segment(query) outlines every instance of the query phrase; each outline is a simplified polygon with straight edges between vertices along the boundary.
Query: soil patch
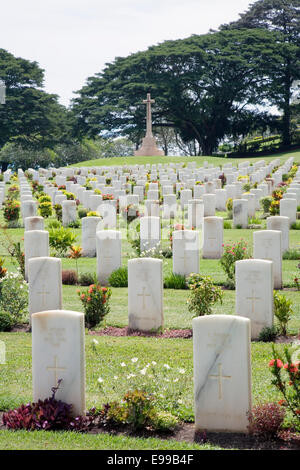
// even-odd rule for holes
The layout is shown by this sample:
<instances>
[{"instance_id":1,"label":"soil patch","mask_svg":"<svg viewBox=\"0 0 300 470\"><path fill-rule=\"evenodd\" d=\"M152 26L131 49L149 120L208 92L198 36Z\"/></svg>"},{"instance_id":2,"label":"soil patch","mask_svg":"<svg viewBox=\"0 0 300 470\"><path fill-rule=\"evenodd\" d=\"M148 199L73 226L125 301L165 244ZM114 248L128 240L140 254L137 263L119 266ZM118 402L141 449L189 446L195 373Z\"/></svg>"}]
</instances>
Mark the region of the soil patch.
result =
<instances>
[{"instance_id":1,"label":"soil patch","mask_svg":"<svg viewBox=\"0 0 300 470\"><path fill-rule=\"evenodd\" d=\"M153 437L161 439L171 440L181 442L186 442L202 444L211 444L219 447L223 449L262 450L300 450L300 439L296 439L289 441L284 441L279 439L269 440L259 439L245 434L233 433L195 433L194 427L194 423L186 423L177 427L175 431L171 433L156 433L146 430L139 432L133 432L128 428L124 426L118 430L112 429L93 427L86 432L88 434L97 434L108 433L112 435L121 435L131 437L137 437L148 438ZM0 411L0 430L6 429L2 422L3 413Z\"/></svg>"},{"instance_id":2,"label":"soil patch","mask_svg":"<svg viewBox=\"0 0 300 470\"><path fill-rule=\"evenodd\" d=\"M192 337L192 329L165 329L162 333L150 332L143 332L136 330L131 330L127 327L122 328L114 327L107 327L105 328L93 331L89 331L89 335L104 336L136 336L145 337L168 338L183 338L188 339Z\"/></svg>"}]
</instances>

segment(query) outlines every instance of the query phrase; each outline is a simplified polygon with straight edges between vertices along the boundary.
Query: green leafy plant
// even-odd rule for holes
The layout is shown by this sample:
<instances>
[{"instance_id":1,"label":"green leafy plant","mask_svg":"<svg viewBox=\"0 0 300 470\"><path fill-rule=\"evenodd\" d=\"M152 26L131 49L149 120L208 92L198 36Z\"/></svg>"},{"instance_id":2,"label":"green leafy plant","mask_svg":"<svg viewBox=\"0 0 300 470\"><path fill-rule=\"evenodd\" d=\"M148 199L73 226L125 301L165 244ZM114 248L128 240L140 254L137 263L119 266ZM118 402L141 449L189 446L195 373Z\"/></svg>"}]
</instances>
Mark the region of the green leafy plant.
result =
<instances>
[{"instance_id":1,"label":"green leafy plant","mask_svg":"<svg viewBox=\"0 0 300 470\"><path fill-rule=\"evenodd\" d=\"M278 353L273 344L272 347L274 358L269 363L269 367L273 377L272 383L282 394L283 398L280 402L280 404L291 412L299 427L300 421L300 373L299 369L300 361L293 361L288 347L285 347L284 352L284 356L282 356Z\"/></svg>"},{"instance_id":2,"label":"green leafy plant","mask_svg":"<svg viewBox=\"0 0 300 470\"><path fill-rule=\"evenodd\" d=\"M92 328L101 324L105 317L110 311L109 301L111 296L111 289L104 287L103 288L99 283L90 285L88 289L82 292L79 289L77 292L83 305L85 313L85 317L86 323L87 328Z\"/></svg>"},{"instance_id":3,"label":"green leafy plant","mask_svg":"<svg viewBox=\"0 0 300 470\"><path fill-rule=\"evenodd\" d=\"M89 211L85 208L80 208L78 211L78 216L80 219L87 216L88 212Z\"/></svg>"},{"instance_id":4,"label":"green leafy plant","mask_svg":"<svg viewBox=\"0 0 300 470\"><path fill-rule=\"evenodd\" d=\"M164 288L169 289L186 289L188 288L187 283L185 276L183 276L179 274L172 273L164 279Z\"/></svg>"},{"instance_id":5,"label":"green leafy plant","mask_svg":"<svg viewBox=\"0 0 300 470\"><path fill-rule=\"evenodd\" d=\"M232 219L233 213L233 200L232 198L228 198L226 204L227 215L229 219Z\"/></svg>"},{"instance_id":6,"label":"green leafy plant","mask_svg":"<svg viewBox=\"0 0 300 470\"><path fill-rule=\"evenodd\" d=\"M18 221L20 214L20 202L15 200L9 200L5 201L4 206L3 216L6 222L9 224L14 221Z\"/></svg>"},{"instance_id":7,"label":"green leafy plant","mask_svg":"<svg viewBox=\"0 0 300 470\"><path fill-rule=\"evenodd\" d=\"M77 238L70 229L62 227L57 228L53 228L49 230L49 244L51 248L53 248L58 256L64 256L69 248L74 244Z\"/></svg>"},{"instance_id":8,"label":"green leafy plant","mask_svg":"<svg viewBox=\"0 0 300 470\"><path fill-rule=\"evenodd\" d=\"M235 284L235 265L236 261L245 259L249 258L249 255L247 247L247 243L243 239L238 242L234 244L228 244L224 245L224 252L220 260L220 263L223 269L227 276L226 284L231 288L234 288Z\"/></svg>"},{"instance_id":9,"label":"green leafy plant","mask_svg":"<svg viewBox=\"0 0 300 470\"><path fill-rule=\"evenodd\" d=\"M250 434L266 439L273 439L277 437L280 430L283 424L285 416L285 410L281 408L279 404L275 403L263 403L255 406L249 414L249 430Z\"/></svg>"},{"instance_id":10,"label":"green leafy plant","mask_svg":"<svg viewBox=\"0 0 300 470\"><path fill-rule=\"evenodd\" d=\"M97 277L96 273L86 272L80 273L78 283L78 284L82 286L89 286L94 283L97 283Z\"/></svg>"},{"instance_id":11,"label":"green leafy plant","mask_svg":"<svg viewBox=\"0 0 300 470\"><path fill-rule=\"evenodd\" d=\"M43 202L42 201L39 205L39 212L42 217L47 218L51 216L53 211L52 208L52 203L47 201Z\"/></svg>"},{"instance_id":12,"label":"green leafy plant","mask_svg":"<svg viewBox=\"0 0 300 470\"><path fill-rule=\"evenodd\" d=\"M271 204L273 199L272 198L271 196L267 196L260 199L260 203L262 207L264 213L269 213Z\"/></svg>"},{"instance_id":13,"label":"green leafy plant","mask_svg":"<svg viewBox=\"0 0 300 470\"><path fill-rule=\"evenodd\" d=\"M272 327L265 326L260 332L259 335L258 340L262 342L271 342L275 341L276 337L277 337L278 333L277 329L275 325L270 326Z\"/></svg>"},{"instance_id":14,"label":"green leafy plant","mask_svg":"<svg viewBox=\"0 0 300 470\"><path fill-rule=\"evenodd\" d=\"M57 221L62 222L62 205L60 204L56 204L53 206L54 212L55 210L55 215L57 219Z\"/></svg>"},{"instance_id":15,"label":"green leafy plant","mask_svg":"<svg viewBox=\"0 0 300 470\"><path fill-rule=\"evenodd\" d=\"M15 325L15 321L14 320L9 313L4 311L3 313L1 310L0 315L0 331L3 332L8 332L12 330Z\"/></svg>"},{"instance_id":16,"label":"green leafy plant","mask_svg":"<svg viewBox=\"0 0 300 470\"><path fill-rule=\"evenodd\" d=\"M113 287L128 287L128 271L127 267L121 267L116 270L112 272L108 280L109 285Z\"/></svg>"},{"instance_id":17,"label":"green leafy plant","mask_svg":"<svg viewBox=\"0 0 300 470\"><path fill-rule=\"evenodd\" d=\"M7 273L5 277L0 280L1 284L0 304L0 308L2 312L6 312L10 315L14 322L16 324L24 320L24 316L27 312L28 302L28 285L19 272L15 273Z\"/></svg>"},{"instance_id":18,"label":"green leafy plant","mask_svg":"<svg viewBox=\"0 0 300 470\"><path fill-rule=\"evenodd\" d=\"M199 274L192 273L188 278L187 281L188 286L191 291L190 297L187 302L188 302L188 308L190 312L194 313L194 316L199 316L208 315L212 313L212 305L218 302L222 303L223 293L220 287L215 285L213 279L208 276L203 276Z\"/></svg>"},{"instance_id":19,"label":"green leafy plant","mask_svg":"<svg viewBox=\"0 0 300 470\"><path fill-rule=\"evenodd\" d=\"M286 298L285 296L280 294L275 290L273 294L274 300L274 314L279 324L279 333L285 336L287 333L287 327L288 323L291 318L292 314L293 314L292 301Z\"/></svg>"}]
</instances>

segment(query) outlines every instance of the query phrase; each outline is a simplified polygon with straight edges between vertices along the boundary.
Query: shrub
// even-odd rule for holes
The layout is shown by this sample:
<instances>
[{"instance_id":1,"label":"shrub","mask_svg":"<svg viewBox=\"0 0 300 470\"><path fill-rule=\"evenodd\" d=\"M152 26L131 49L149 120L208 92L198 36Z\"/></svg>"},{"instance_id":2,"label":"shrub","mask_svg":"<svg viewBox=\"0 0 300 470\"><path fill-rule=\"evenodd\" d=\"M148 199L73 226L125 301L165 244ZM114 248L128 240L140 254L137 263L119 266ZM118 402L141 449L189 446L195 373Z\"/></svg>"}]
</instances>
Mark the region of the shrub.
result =
<instances>
[{"instance_id":1,"label":"shrub","mask_svg":"<svg viewBox=\"0 0 300 470\"><path fill-rule=\"evenodd\" d=\"M283 423L285 415L285 411L281 408L279 404L275 403L266 403L255 406L249 414L249 429L250 433L256 436L262 437L266 439L272 438L276 438L279 431Z\"/></svg>"},{"instance_id":2,"label":"shrub","mask_svg":"<svg viewBox=\"0 0 300 470\"><path fill-rule=\"evenodd\" d=\"M224 220L224 229L231 229L232 227L231 222L226 220Z\"/></svg>"},{"instance_id":3,"label":"shrub","mask_svg":"<svg viewBox=\"0 0 300 470\"><path fill-rule=\"evenodd\" d=\"M56 217L59 222L62 222L62 205L60 204L56 204L53 206L55 213Z\"/></svg>"},{"instance_id":4,"label":"shrub","mask_svg":"<svg viewBox=\"0 0 300 470\"><path fill-rule=\"evenodd\" d=\"M194 313L196 317L199 316L208 315L212 313L212 305L219 301L222 304L223 293L220 287L214 285L213 279L211 277L193 273L188 277L187 282L188 286L191 291L190 299L189 297L188 302L188 307L189 311Z\"/></svg>"},{"instance_id":5,"label":"shrub","mask_svg":"<svg viewBox=\"0 0 300 470\"><path fill-rule=\"evenodd\" d=\"M96 273L84 272L86 273L80 273L79 277L78 284L82 286L88 286L92 284L97 282L97 278Z\"/></svg>"},{"instance_id":6,"label":"shrub","mask_svg":"<svg viewBox=\"0 0 300 470\"><path fill-rule=\"evenodd\" d=\"M289 250L283 253L283 259L286 260L299 260L300 258L300 251L296 249L292 249L294 250Z\"/></svg>"},{"instance_id":7,"label":"shrub","mask_svg":"<svg viewBox=\"0 0 300 470\"><path fill-rule=\"evenodd\" d=\"M61 227L62 225L60 221L55 219L51 219L53 220L49 220L48 225L48 229L57 229Z\"/></svg>"},{"instance_id":8,"label":"shrub","mask_svg":"<svg viewBox=\"0 0 300 470\"><path fill-rule=\"evenodd\" d=\"M6 332L11 331L15 324L15 322L8 312L0 312L0 331L2 332Z\"/></svg>"},{"instance_id":9,"label":"shrub","mask_svg":"<svg viewBox=\"0 0 300 470\"><path fill-rule=\"evenodd\" d=\"M87 212L86 216L89 217L101 217L99 212L95 211L90 211L88 212Z\"/></svg>"},{"instance_id":10,"label":"shrub","mask_svg":"<svg viewBox=\"0 0 300 470\"><path fill-rule=\"evenodd\" d=\"M6 222L10 223L10 222L18 220L20 215L20 202L18 201L13 200L9 200L5 202L4 207L3 216Z\"/></svg>"},{"instance_id":11,"label":"shrub","mask_svg":"<svg viewBox=\"0 0 300 470\"><path fill-rule=\"evenodd\" d=\"M113 287L128 287L128 271L127 267L121 267L116 270L112 272L108 280L109 285Z\"/></svg>"},{"instance_id":12,"label":"shrub","mask_svg":"<svg viewBox=\"0 0 300 470\"><path fill-rule=\"evenodd\" d=\"M291 229L296 230L300 230L300 221L298 221L294 222L291 226Z\"/></svg>"},{"instance_id":13,"label":"shrub","mask_svg":"<svg viewBox=\"0 0 300 470\"><path fill-rule=\"evenodd\" d=\"M280 200L275 200L273 199L270 205L269 210L270 215L274 216L275 215L279 215L280 211Z\"/></svg>"},{"instance_id":14,"label":"shrub","mask_svg":"<svg viewBox=\"0 0 300 470\"><path fill-rule=\"evenodd\" d=\"M233 211L233 200L232 198L228 198L226 204L227 215L229 219L232 219Z\"/></svg>"},{"instance_id":15,"label":"shrub","mask_svg":"<svg viewBox=\"0 0 300 470\"><path fill-rule=\"evenodd\" d=\"M50 202L51 204L52 200L51 197L49 195L45 194L44 194L40 196L38 200L39 204L42 203L46 202Z\"/></svg>"},{"instance_id":16,"label":"shrub","mask_svg":"<svg viewBox=\"0 0 300 470\"><path fill-rule=\"evenodd\" d=\"M11 200L15 200L19 197L20 191L20 190L19 186L15 185L12 185L8 190L8 198Z\"/></svg>"},{"instance_id":17,"label":"shrub","mask_svg":"<svg viewBox=\"0 0 300 470\"><path fill-rule=\"evenodd\" d=\"M109 313L110 309L109 304L109 300L111 296L111 290L105 287L101 287L100 284L96 283L89 286L88 290L83 292L77 291L77 292L80 297L85 312L85 316L86 324L87 328L91 328L99 325L103 321L105 316Z\"/></svg>"},{"instance_id":18,"label":"shrub","mask_svg":"<svg viewBox=\"0 0 300 470\"><path fill-rule=\"evenodd\" d=\"M71 269L67 270L62 270L62 284L67 285L76 285L78 282L78 276L76 271Z\"/></svg>"},{"instance_id":19,"label":"shrub","mask_svg":"<svg viewBox=\"0 0 300 470\"><path fill-rule=\"evenodd\" d=\"M169 412L165 411L159 411L155 410L155 412L150 414L150 424L153 429L157 431L169 431L169 432L174 430L178 424L178 419L173 415Z\"/></svg>"},{"instance_id":20,"label":"shrub","mask_svg":"<svg viewBox=\"0 0 300 470\"><path fill-rule=\"evenodd\" d=\"M70 228L79 228L81 227L81 223L80 220L76 219L78 220L75 220L69 223L68 226Z\"/></svg>"},{"instance_id":21,"label":"shrub","mask_svg":"<svg viewBox=\"0 0 300 470\"><path fill-rule=\"evenodd\" d=\"M78 210L78 216L80 219L87 216L88 210L84 208L82 208Z\"/></svg>"},{"instance_id":22,"label":"shrub","mask_svg":"<svg viewBox=\"0 0 300 470\"><path fill-rule=\"evenodd\" d=\"M55 399L55 393L59 387L52 388L53 395L51 397L44 400L39 400L35 403L31 403L27 404L3 414L3 423L8 429L15 430L23 429L28 431L39 430L55 431L58 430L82 430L88 427L88 423L93 418L77 417L72 417L72 405L66 403ZM60 383L58 380L58 387Z\"/></svg>"},{"instance_id":23,"label":"shrub","mask_svg":"<svg viewBox=\"0 0 300 470\"><path fill-rule=\"evenodd\" d=\"M262 207L264 213L269 213L270 208L273 198L269 196L267 196L260 199L260 203Z\"/></svg>"},{"instance_id":24,"label":"shrub","mask_svg":"<svg viewBox=\"0 0 300 470\"><path fill-rule=\"evenodd\" d=\"M22 251L20 242L14 242L8 251L13 258L15 258L19 266L18 265L18 269L19 269L23 279L25 279L25 256L23 251Z\"/></svg>"},{"instance_id":25,"label":"shrub","mask_svg":"<svg viewBox=\"0 0 300 470\"><path fill-rule=\"evenodd\" d=\"M51 216L53 211L52 210L52 203L50 202L43 202L39 204L39 212L42 217L47 218Z\"/></svg>"},{"instance_id":26,"label":"shrub","mask_svg":"<svg viewBox=\"0 0 300 470\"><path fill-rule=\"evenodd\" d=\"M272 342L276 339L277 335L277 329L274 324L272 327L265 326L261 331L259 335L258 340L262 342Z\"/></svg>"},{"instance_id":27,"label":"shrub","mask_svg":"<svg viewBox=\"0 0 300 470\"><path fill-rule=\"evenodd\" d=\"M249 183L245 183L243 186L243 190L246 192L250 192L251 186Z\"/></svg>"},{"instance_id":28,"label":"shrub","mask_svg":"<svg viewBox=\"0 0 300 470\"><path fill-rule=\"evenodd\" d=\"M164 287L168 289L188 289L187 284L185 276L183 276L179 274L172 273L164 279Z\"/></svg>"},{"instance_id":29,"label":"shrub","mask_svg":"<svg viewBox=\"0 0 300 470\"><path fill-rule=\"evenodd\" d=\"M227 283L229 287L234 287L235 283L235 261L241 260L249 258L249 255L247 249L247 244L243 239L238 242L232 245L226 244L224 248L224 252L220 260L220 263L227 276Z\"/></svg>"},{"instance_id":30,"label":"shrub","mask_svg":"<svg viewBox=\"0 0 300 470\"><path fill-rule=\"evenodd\" d=\"M22 320L23 315L27 312L28 300L28 285L26 281L25 282L21 273L8 273L5 277L0 280L1 284L1 288L0 305L1 310L10 314L13 319L15 323L17 323Z\"/></svg>"},{"instance_id":31,"label":"shrub","mask_svg":"<svg viewBox=\"0 0 300 470\"><path fill-rule=\"evenodd\" d=\"M63 256L66 252L75 242L77 237L73 234L71 230L61 226L61 227L57 228L53 228L49 230L49 244L56 252L58 256Z\"/></svg>"},{"instance_id":32,"label":"shrub","mask_svg":"<svg viewBox=\"0 0 300 470\"><path fill-rule=\"evenodd\" d=\"M0 279L6 276L7 270L7 269L3 267L4 263L4 259L0 258Z\"/></svg>"},{"instance_id":33,"label":"shrub","mask_svg":"<svg viewBox=\"0 0 300 470\"><path fill-rule=\"evenodd\" d=\"M287 327L289 320L290 320L293 313L292 305L292 301L287 299L284 295L279 294L278 292L274 291L273 296L274 294L274 314L279 323L279 333L283 335L287 335Z\"/></svg>"},{"instance_id":34,"label":"shrub","mask_svg":"<svg viewBox=\"0 0 300 470\"><path fill-rule=\"evenodd\" d=\"M298 427L300 423L300 395L299 391L300 387L300 373L299 369L300 361L293 362L288 347L285 347L284 352L284 356L281 356L275 349L274 345L272 345L273 354L276 359L272 359L269 363L269 367L273 377L272 383L282 394L283 398L280 402L281 406L286 407L292 414L295 419Z\"/></svg>"},{"instance_id":35,"label":"shrub","mask_svg":"<svg viewBox=\"0 0 300 470\"><path fill-rule=\"evenodd\" d=\"M63 193L67 198L67 200L76 200L76 198L75 194L67 191L63 191Z\"/></svg>"}]
</instances>

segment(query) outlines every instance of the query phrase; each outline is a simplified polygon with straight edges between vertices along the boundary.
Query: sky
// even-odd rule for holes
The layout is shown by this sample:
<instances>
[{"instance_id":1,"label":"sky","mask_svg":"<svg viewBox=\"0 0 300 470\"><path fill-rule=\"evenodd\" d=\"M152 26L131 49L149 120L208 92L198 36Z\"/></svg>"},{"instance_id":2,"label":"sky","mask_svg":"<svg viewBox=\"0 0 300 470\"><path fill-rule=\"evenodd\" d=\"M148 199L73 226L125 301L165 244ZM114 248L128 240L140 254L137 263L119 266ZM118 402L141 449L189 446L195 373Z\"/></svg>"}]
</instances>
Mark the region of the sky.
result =
<instances>
[{"instance_id":1,"label":"sky","mask_svg":"<svg viewBox=\"0 0 300 470\"><path fill-rule=\"evenodd\" d=\"M150 46L169 40L185 38L193 34L205 34L211 29L217 29L218 25L239 19L239 13L245 12L253 1L243 0L9 0L2 3L0 7L0 47L18 57L38 62L41 68L45 70L45 91L58 95L61 103L67 106L75 96L73 92L79 90L85 83L87 78L102 71L106 63L112 62L115 57L122 57L138 51L146 50Z\"/></svg>"}]
</instances>

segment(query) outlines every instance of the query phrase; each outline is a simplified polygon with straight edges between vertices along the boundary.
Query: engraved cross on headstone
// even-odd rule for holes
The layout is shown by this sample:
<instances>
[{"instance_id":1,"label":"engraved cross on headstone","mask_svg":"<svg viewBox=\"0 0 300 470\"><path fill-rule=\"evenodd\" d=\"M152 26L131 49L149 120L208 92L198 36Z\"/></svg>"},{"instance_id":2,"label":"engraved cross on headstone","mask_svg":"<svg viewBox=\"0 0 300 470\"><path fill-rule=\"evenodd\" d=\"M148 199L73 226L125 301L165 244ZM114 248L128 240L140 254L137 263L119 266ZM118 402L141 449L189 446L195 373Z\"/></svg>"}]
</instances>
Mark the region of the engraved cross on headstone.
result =
<instances>
[{"instance_id":1,"label":"engraved cross on headstone","mask_svg":"<svg viewBox=\"0 0 300 470\"><path fill-rule=\"evenodd\" d=\"M58 376L57 372L60 371L64 371L67 369L63 367L59 367L58 364L57 356L54 356L54 366L49 366L48 365L47 370L55 372L54 373L55 378L55 382L54 386L56 387L58 383Z\"/></svg>"},{"instance_id":2,"label":"engraved cross on headstone","mask_svg":"<svg viewBox=\"0 0 300 470\"><path fill-rule=\"evenodd\" d=\"M145 289L147 288L143 287L142 290L143 288L143 293L141 294L137 294L138 297L142 297L143 299L143 303L142 308L145 309L146 307L145 301L145 297L151 297L150 295L145 293Z\"/></svg>"},{"instance_id":3,"label":"engraved cross on headstone","mask_svg":"<svg viewBox=\"0 0 300 470\"><path fill-rule=\"evenodd\" d=\"M40 292L36 292L37 295L42 295L42 307L46 306L45 305L45 296L47 295L51 295L49 294L51 293L46 291L45 283L43 283L42 287L42 291Z\"/></svg>"},{"instance_id":4,"label":"engraved cross on headstone","mask_svg":"<svg viewBox=\"0 0 300 470\"><path fill-rule=\"evenodd\" d=\"M229 379L232 377L230 376L223 376L222 373L222 364L218 364L218 375L209 375L209 378L218 379L219 384L219 399L221 399L223 398L222 394L223 390L223 384L222 379Z\"/></svg>"},{"instance_id":5,"label":"engraved cross on headstone","mask_svg":"<svg viewBox=\"0 0 300 470\"><path fill-rule=\"evenodd\" d=\"M252 313L255 313L255 302L256 300L260 300L262 298L255 297L255 294L253 288L252 291L252 297L246 297L246 300L251 300L252 304Z\"/></svg>"}]
</instances>

